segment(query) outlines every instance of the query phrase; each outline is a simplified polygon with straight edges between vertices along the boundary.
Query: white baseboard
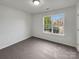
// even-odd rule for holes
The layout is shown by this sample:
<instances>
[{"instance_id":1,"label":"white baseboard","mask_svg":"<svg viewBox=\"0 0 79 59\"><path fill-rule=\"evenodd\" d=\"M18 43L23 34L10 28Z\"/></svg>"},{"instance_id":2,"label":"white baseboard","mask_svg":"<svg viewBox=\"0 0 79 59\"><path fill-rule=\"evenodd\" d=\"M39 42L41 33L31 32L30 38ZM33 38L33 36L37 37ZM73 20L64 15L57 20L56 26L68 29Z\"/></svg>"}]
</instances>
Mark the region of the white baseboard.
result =
<instances>
[{"instance_id":1,"label":"white baseboard","mask_svg":"<svg viewBox=\"0 0 79 59\"><path fill-rule=\"evenodd\" d=\"M60 43L66 45L71 46L76 48L76 45L73 45L65 43L60 41L50 40L50 37L49 39L44 37L42 37L39 35L35 36L37 35L32 35L35 37L41 38L46 40L55 42Z\"/></svg>"},{"instance_id":2,"label":"white baseboard","mask_svg":"<svg viewBox=\"0 0 79 59\"><path fill-rule=\"evenodd\" d=\"M17 43L27 39L31 37L32 36L27 36L27 37L20 40L12 43L8 45L6 45L2 47L0 47L0 51L1 50L10 46Z\"/></svg>"}]
</instances>

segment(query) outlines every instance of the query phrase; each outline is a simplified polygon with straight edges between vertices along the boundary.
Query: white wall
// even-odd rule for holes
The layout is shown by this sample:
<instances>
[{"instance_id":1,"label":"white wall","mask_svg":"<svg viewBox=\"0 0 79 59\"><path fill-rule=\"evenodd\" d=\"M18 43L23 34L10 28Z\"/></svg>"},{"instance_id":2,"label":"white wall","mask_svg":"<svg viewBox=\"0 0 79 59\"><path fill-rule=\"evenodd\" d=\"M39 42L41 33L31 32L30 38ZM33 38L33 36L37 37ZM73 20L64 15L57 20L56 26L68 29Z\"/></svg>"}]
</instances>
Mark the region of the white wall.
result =
<instances>
[{"instance_id":1,"label":"white wall","mask_svg":"<svg viewBox=\"0 0 79 59\"><path fill-rule=\"evenodd\" d=\"M18 42L23 40L31 36L31 15L27 13L14 9L3 6L0 6L0 49L4 48Z\"/></svg>"},{"instance_id":2,"label":"white wall","mask_svg":"<svg viewBox=\"0 0 79 59\"><path fill-rule=\"evenodd\" d=\"M77 25L77 32L76 30L77 36L77 49L79 52L79 2L77 5L77 23L76 21Z\"/></svg>"},{"instance_id":3,"label":"white wall","mask_svg":"<svg viewBox=\"0 0 79 59\"><path fill-rule=\"evenodd\" d=\"M33 30L32 34L33 36L45 39L56 42L62 43L67 45L74 46L75 48L76 44L76 7L74 6L66 8L63 9L57 10L56 10L49 12L45 13L41 13L34 15L33 16L33 25L32 23L33 27L32 25ZM66 35L62 36L54 35L43 33L43 16L49 15L53 15L59 13L60 13L63 12L65 13L65 19L64 23L65 21L64 25L65 23L64 28L65 26L64 30L65 28L65 33L64 34Z\"/></svg>"}]
</instances>

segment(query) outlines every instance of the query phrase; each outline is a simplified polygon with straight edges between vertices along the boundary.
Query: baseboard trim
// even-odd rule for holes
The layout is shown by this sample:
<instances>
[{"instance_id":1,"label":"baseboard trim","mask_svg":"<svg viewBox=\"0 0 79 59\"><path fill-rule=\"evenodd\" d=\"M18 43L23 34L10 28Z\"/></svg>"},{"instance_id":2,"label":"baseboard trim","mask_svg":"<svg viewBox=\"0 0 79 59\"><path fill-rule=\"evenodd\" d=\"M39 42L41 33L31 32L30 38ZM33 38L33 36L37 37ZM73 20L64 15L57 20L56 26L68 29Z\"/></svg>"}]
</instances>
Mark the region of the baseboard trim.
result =
<instances>
[{"instance_id":1,"label":"baseboard trim","mask_svg":"<svg viewBox=\"0 0 79 59\"><path fill-rule=\"evenodd\" d=\"M29 36L23 39L13 43L9 45L3 46L5 47L0 48L0 50L2 50L11 46L18 43L28 39L33 36Z\"/></svg>"},{"instance_id":2,"label":"baseboard trim","mask_svg":"<svg viewBox=\"0 0 79 59\"><path fill-rule=\"evenodd\" d=\"M53 43L65 46L70 47L76 50L77 52L77 48L72 46L70 46L65 44L52 41L45 39L33 36L31 37L37 38L41 40L48 41L52 43Z\"/></svg>"}]
</instances>

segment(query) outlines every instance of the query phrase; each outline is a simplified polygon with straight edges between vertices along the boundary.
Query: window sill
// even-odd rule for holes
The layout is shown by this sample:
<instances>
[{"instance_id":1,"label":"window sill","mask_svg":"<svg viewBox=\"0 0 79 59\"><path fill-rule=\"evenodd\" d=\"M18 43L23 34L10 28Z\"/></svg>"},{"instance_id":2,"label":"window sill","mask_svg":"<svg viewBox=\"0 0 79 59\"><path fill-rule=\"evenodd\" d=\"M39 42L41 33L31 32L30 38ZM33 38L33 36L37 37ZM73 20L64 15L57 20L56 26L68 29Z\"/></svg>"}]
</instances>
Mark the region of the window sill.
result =
<instances>
[{"instance_id":1,"label":"window sill","mask_svg":"<svg viewBox=\"0 0 79 59\"><path fill-rule=\"evenodd\" d=\"M57 34L50 32L43 32L43 33L51 35L55 35L64 36L64 34Z\"/></svg>"}]
</instances>

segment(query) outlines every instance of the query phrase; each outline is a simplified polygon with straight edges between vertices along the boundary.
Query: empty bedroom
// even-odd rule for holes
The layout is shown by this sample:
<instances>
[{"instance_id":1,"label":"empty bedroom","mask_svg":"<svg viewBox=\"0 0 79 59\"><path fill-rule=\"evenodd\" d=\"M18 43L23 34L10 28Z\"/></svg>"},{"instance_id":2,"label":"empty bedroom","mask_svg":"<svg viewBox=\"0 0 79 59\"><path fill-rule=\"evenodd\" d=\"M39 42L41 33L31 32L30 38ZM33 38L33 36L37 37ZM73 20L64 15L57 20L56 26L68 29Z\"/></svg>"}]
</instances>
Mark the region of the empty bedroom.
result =
<instances>
[{"instance_id":1,"label":"empty bedroom","mask_svg":"<svg viewBox=\"0 0 79 59\"><path fill-rule=\"evenodd\" d=\"M79 59L79 1L77 0L0 0L0 59Z\"/></svg>"}]
</instances>

